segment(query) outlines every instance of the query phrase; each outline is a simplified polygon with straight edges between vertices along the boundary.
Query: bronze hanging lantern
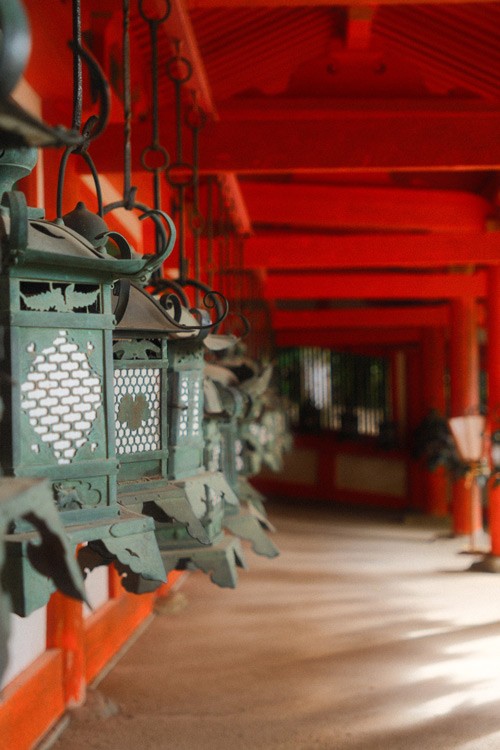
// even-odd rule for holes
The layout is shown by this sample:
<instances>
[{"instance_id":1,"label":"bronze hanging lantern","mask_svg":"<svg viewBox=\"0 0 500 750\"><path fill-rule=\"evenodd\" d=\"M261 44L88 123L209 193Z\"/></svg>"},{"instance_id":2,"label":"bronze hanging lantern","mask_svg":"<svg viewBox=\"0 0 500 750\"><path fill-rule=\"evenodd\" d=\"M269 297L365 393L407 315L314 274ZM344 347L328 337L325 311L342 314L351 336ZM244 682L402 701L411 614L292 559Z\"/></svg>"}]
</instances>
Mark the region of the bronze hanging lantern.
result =
<instances>
[{"instance_id":1,"label":"bronze hanging lantern","mask_svg":"<svg viewBox=\"0 0 500 750\"><path fill-rule=\"evenodd\" d=\"M115 376L115 408L117 451L120 462L118 490L120 502L126 507L152 515L156 522L156 536L166 570L197 568L209 573L212 581L221 586L236 586L237 568L246 566L239 541L223 533L224 504L221 495L224 489L232 495L221 474L206 472L203 465L203 396L202 392L203 362L200 343L195 343L201 326L191 313L177 305L175 319L151 296L141 288L132 285L126 311L115 332L114 354Z\"/></svg>"},{"instance_id":2,"label":"bronze hanging lantern","mask_svg":"<svg viewBox=\"0 0 500 750\"><path fill-rule=\"evenodd\" d=\"M40 218L40 210L27 209L22 192L4 192L0 211L2 274L1 310L5 341L3 399L5 404L4 439L0 448L0 460L4 474L22 477L46 477L62 520L73 545L88 543L79 553L82 564L89 568L115 560L118 568L159 583L165 578L154 534L152 519L122 509L117 503L116 492L117 463L115 445L112 382L112 331L114 324L112 305L112 283L118 276L145 278L170 251L173 238L160 256L131 257L127 260L115 259L60 222L53 223ZM33 607L33 591L25 590L20 593L22 615ZM31 154L21 150L18 154L21 163L31 158ZM27 529L20 521L13 530L20 535ZM24 549L21 535L17 546ZM13 155L6 152L8 162Z\"/></svg>"},{"instance_id":3,"label":"bronze hanging lantern","mask_svg":"<svg viewBox=\"0 0 500 750\"><path fill-rule=\"evenodd\" d=\"M240 472L244 466L242 456L242 442L239 435L239 421L249 407L249 397L240 390L237 377L227 368L215 365L207 365L205 369L206 380L205 385L206 398L205 421L205 463L213 469L217 466L223 473L238 498L238 505L227 505L224 520L225 528L238 536L251 542L253 551L268 557L276 557L280 552L264 531L273 531L274 527L269 523L262 502L253 502L259 494L249 485L248 492L241 481ZM250 497L245 497L245 491Z\"/></svg>"}]
</instances>

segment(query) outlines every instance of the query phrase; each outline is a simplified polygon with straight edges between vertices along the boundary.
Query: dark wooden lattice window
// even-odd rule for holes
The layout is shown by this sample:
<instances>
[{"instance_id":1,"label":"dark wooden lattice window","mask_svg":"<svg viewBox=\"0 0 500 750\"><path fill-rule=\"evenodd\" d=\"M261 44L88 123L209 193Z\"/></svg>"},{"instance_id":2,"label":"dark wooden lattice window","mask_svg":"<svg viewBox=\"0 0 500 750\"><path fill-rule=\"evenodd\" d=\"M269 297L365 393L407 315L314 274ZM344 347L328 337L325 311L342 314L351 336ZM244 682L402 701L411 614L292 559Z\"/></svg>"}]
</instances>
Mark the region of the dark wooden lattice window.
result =
<instances>
[{"instance_id":1,"label":"dark wooden lattice window","mask_svg":"<svg viewBox=\"0 0 500 750\"><path fill-rule=\"evenodd\" d=\"M378 436L380 431L380 425L390 419L389 376L389 363L387 358L340 352L314 347L281 349L278 355L278 384L282 394L287 399L290 419L295 428L308 431L327 430L336 431L347 436Z\"/></svg>"}]
</instances>

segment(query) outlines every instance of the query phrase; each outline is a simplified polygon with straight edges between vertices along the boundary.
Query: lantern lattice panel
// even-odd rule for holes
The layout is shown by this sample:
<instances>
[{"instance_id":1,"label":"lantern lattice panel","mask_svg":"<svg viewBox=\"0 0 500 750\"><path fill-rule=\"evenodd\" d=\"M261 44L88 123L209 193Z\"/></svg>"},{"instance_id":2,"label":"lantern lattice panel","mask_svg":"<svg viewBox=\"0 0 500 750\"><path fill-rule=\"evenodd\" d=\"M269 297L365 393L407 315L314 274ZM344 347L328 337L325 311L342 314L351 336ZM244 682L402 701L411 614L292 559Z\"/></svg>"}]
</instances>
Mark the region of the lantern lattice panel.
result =
<instances>
[{"instance_id":1,"label":"lantern lattice panel","mask_svg":"<svg viewBox=\"0 0 500 750\"><path fill-rule=\"evenodd\" d=\"M211 440L210 442L206 447L204 455L205 457L205 462L207 471L214 472L220 471L223 469L222 462L222 448L220 435L218 440Z\"/></svg>"},{"instance_id":2,"label":"lantern lattice panel","mask_svg":"<svg viewBox=\"0 0 500 750\"><path fill-rule=\"evenodd\" d=\"M51 345L44 349L36 356L21 388L24 398L21 402L21 408L26 411L31 426L42 442L49 444L59 464L66 464L71 462L79 448L87 442L87 436L97 416L97 409L102 405L102 385L100 380L91 369L87 353L79 350L78 345L68 337L67 331L61 329ZM38 453L40 449L38 443L33 443L32 448L33 453Z\"/></svg>"},{"instance_id":3,"label":"lantern lattice panel","mask_svg":"<svg viewBox=\"0 0 500 750\"><path fill-rule=\"evenodd\" d=\"M201 385L198 371L192 372L182 372L178 374L177 394L178 402L176 411L177 415L177 434L180 439L200 436L201 432Z\"/></svg>"},{"instance_id":4,"label":"lantern lattice panel","mask_svg":"<svg viewBox=\"0 0 500 750\"><path fill-rule=\"evenodd\" d=\"M161 450L160 400L160 387L161 377L160 370L148 368L121 368L115 370L115 386L116 450L118 455L126 455Z\"/></svg>"},{"instance_id":5,"label":"lantern lattice panel","mask_svg":"<svg viewBox=\"0 0 500 750\"><path fill-rule=\"evenodd\" d=\"M101 336L89 332L63 329L39 329L34 332L22 328L19 341L20 350L24 355L17 380L20 384L20 404L22 419L28 423L21 442L26 464L56 464L62 466L81 458L101 457L106 454L106 448L100 438L103 427L103 411L104 397L102 368L100 361L102 354Z\"/></svg>"}]
</instances>

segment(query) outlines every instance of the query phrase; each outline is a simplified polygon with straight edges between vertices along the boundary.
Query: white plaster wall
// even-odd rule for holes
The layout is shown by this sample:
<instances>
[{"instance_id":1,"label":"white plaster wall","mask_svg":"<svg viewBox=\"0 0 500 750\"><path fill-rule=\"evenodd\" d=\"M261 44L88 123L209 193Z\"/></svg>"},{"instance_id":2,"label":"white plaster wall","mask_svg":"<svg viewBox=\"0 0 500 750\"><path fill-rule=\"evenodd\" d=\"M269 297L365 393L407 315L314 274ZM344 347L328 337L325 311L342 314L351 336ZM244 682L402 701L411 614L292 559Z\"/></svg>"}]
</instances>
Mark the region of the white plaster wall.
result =
<instances>
[{"instance_id":1,"label":"white plaster wall","mask_svg":"<svg viewBox=\"0 0 500 750\"><path fill-rule=\"evenodd\" d=\"M11 631L8 645L9 661L1 683L2 689L42 654L46 651L46 630L47 610L44 606L25 618L23 618L11 613L10 627Z\"/></svg>"},{"instance_id":2,"label":"white plaster wall","mask_svg":"<svg viewBox=\"0 0 500 750\"><path fill-rule=\"evenodd\" d=\"M107 566L102 566L95 569L88 574L85 580L85 587L89 603L92 609L84 605L83 613L85 618L89 617L93 612L109 600L109 570Z\"/></svg>"}]
</instances>

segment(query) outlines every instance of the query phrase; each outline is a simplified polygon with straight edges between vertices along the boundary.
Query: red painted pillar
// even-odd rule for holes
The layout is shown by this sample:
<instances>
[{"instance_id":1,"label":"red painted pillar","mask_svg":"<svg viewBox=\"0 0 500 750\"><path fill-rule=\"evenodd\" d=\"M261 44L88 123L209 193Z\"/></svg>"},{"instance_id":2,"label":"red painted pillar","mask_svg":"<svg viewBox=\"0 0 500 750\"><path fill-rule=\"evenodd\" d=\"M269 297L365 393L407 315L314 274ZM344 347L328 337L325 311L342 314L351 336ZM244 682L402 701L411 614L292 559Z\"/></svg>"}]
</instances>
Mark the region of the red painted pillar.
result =
<instances>
[{"instance_id":1,"label":"red painted pillar","mask_svg":"<svg viewBox=\"0 0 500 750\"><path fill-rule=\"evenodd\" d=\"M477 338L476 309L475 299L463 297L453 300L451 304L450 365L450 409L452 417L479 413L479 350ZM482 517L480 492L476 483L471 484L465 479L459 479L453 483L452 506L454 533L459 534L472 534L482 529Z\"/></svg>"},{"instance_id":2,"label":"red painted pillar","mask_svg":"<svg viewBox=\"0 0 500 750\"><path fill-rule=\"evenodd\" d=\"M488 315L487 319L488 333L488 357L487 361L488 375L488 412L490 416L491 431L500 430L500 267L494 266L489 269L488 286ZM489 530L491 538L491 555L500 556L500 486L495 487L495 482L491 481L489 487Z\"/></svg>"},{"instance_id":3,"label":"red painted pillar","mask_svg":"<svg viewBox=\"0 0 500 750\"><path fill-rule=\"evenodd\" d=\"M68 707L81 705L85 701L86 691L84 641L84 625L82 603L64 595L57 591L52 595L47 607L47 648L54 648L61 649L63 653L64 675L63 673L65 701Z\"/></svg>"},{"instance_id":4,"label":"red painted pillar","mask_svg":"<svg viewBox=\"0 0 500 750\"><path fill-rule=\"evenodd\" d=\"M422 410L422 404L423 400L422 393L423 374L422 345L406 350L407 420L408 435L412 435L422 420L425 414ZM408 485L409 505L412 510L425 511L425 476L421 462L410 458L408 465Z\"/></svg>"},{"instance_id":5,"label":"red painted pillar","mask_svg":"<svg viewBox=\"0 0 500 750\"><path fill-rule=\"evenodd\" d=\"M391 402L391 416L392 420L395 424L398 438L401 443L405 443L407 436L407 386L406 363L406 356L405 351L400 348L390 353L390 376L391 390L390 396Z\"/></svg>"},{"instance_id":6,"label":"red painted pillar","mask_svg":"<svg viewBox=\"0 0 500 750\"><path fill-rule=\"evenodd\" d=\"M422 343L423 357L423 404L424 416L434 410L444 417L447 411L445 388L446 357L445 334L442 328L430 328L425 330ZM447 471L443 465L434 470L426 472L425 477L426 494L425 509L428 514L442 517L447 515L449 511L449 481Z\"/></svg>"}]
</instances>

